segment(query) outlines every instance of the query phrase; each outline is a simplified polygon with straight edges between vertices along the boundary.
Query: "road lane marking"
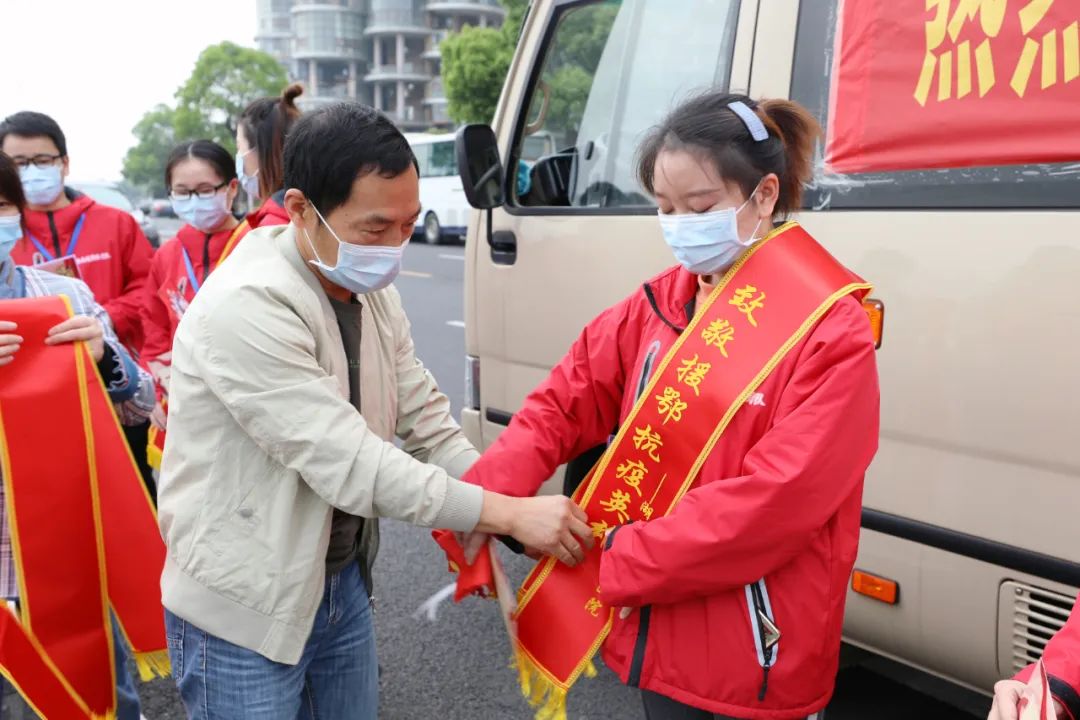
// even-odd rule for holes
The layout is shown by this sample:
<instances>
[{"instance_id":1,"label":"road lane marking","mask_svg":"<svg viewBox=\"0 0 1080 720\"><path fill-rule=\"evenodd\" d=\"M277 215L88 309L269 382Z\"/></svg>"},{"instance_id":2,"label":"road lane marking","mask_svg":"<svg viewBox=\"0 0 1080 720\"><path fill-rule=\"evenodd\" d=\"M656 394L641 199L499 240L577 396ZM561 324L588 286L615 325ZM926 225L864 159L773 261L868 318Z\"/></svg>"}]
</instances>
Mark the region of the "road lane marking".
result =
<instances>
[{"instance_id":1,"label":"road lane marking","mask_svg":"<svg viewBox=\"0 0 1080 720\"><path fill-rule=\"evenodd\" d=\"M440 259L457 261L465 261L465 255L447 254L440 254L439 257Z\"/></svg>"},{"instance_id":2,"label":"road lane marking","mask_svg":"<svg viewBox=\"0 0 1080 720\"><path fill-rule=\"evenodd\" d=\"M425 279L429 279L434 276L430 273L413 271L405 270L401 270L399 274L405 277L409 277Z\"/></svg>"},{"instance_id":3,"label":"road lane marking","mask_svg":"<svg viewBox=\"0 0 1080 720\"><path fill-rule=\"evenodd\" d=\"M448 321L445 323L449 326L459 328L465 328L465 321L459 321L453 320L455 321Z\"/></svg>"}]
</instances>

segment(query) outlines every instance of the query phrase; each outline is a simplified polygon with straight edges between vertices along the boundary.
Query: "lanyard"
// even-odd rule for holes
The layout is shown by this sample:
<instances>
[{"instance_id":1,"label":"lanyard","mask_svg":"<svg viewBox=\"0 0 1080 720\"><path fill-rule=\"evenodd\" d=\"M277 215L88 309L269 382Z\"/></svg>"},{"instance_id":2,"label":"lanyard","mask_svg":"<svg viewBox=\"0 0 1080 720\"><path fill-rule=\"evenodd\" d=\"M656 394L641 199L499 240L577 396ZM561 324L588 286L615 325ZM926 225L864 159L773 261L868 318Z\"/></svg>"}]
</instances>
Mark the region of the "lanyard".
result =
<instances>
[{"instance_id":1,"label":"lanyard","mask_svg":"<svg viewBox=\"0 0 1080 720\"><path fill-rule=\"evenodd\" d=\"M73 255L76 248L79 237L83 228L86 215L85 212L79 218L74 229L65 254L67 256ZM32 235L28 234L29 238L37 250L49 261L57 259L39 240Z\"/></svg>"},{"instance_id":2,"label":"lanyard","mask_svg":"<svg viewBox=\"0 0 1080 720\"><path fill-rule=\"evenodd\" d=\"M190 256L185 247L181 246L186 269L189 280L194 293L197 293L208 276L211 270L209 253L211 240L213 236L211 233L206 233L204 241L203 263L202 282L196 278L192 262Z\"/></svg>"}]
</instances>

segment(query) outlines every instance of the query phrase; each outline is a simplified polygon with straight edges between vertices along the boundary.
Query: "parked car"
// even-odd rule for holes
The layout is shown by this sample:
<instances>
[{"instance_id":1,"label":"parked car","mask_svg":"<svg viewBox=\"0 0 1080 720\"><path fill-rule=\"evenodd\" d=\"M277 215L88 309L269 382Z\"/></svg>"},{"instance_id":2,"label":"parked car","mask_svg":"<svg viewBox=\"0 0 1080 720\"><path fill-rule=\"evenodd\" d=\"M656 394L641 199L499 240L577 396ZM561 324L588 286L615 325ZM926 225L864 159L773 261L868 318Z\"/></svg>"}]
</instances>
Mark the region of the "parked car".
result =
<instances>
[{"instance_id":1,"label":"parked car","mask_svg":"<svg viewBox=\"0 0 1080 720\"><path fill-rule=\"evenodd\" d=\"M152 200L148 203L149 209L149 214L153 217L175 218L176 216L171 203L168 199L157 198Z\"/></svg>"},{"instance_id":2,"label":"parked car","mask_svg":"<svg viewBox=\"0 0 1080 720\"><path fill-rule=\"evenodd\" d=\"M153 247L157 248L160 243L160 234L153 222L141 209L135 207L129 198L115 184L106 182L68 182L70 187L91 197L96 201L125 211L132 215L137 221Z\"/></svg>"}]
</instances>

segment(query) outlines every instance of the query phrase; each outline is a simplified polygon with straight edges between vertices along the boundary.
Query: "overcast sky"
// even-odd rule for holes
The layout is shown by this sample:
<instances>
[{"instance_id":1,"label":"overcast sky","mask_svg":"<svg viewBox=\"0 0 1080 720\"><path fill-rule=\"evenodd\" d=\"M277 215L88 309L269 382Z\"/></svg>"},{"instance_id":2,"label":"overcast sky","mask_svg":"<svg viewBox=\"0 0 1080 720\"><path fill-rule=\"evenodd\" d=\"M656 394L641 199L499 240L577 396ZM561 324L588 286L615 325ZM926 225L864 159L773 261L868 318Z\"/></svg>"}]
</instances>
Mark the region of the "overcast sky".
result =
<instances>
[{"instance_id":1,"label":"overcast sky","mask_svg":"<svg viewBox=\"0 0 1080 720\"><path fill-rule=\"evenodd\" d=\"M21 110L43 111L58 120L67 137L73 180L120 179L123 155L134 142L131 130L145 112L160 102L172 103L174 92L190 73L199 54L206 46L227 40L246 46L254 46L256 0L0 0L0 66L5 74L0 93L0 118Z\"/></svg>"}]
</instances>

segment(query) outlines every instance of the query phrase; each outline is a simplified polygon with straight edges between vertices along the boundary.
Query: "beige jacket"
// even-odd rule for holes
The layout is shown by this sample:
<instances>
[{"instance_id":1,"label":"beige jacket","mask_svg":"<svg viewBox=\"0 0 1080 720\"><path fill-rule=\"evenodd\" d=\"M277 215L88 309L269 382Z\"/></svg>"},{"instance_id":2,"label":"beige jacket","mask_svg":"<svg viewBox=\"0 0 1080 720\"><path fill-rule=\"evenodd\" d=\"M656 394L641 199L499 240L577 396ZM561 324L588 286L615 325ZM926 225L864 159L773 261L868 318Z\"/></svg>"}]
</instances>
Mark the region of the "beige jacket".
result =
<instances>
[{"instance_id":1,"label":"beige jacket","mask_svg":"<svg viewBox=\"0 0 1080 720\"><path fill-rule=\"evenodd\" d=\"M483 490L456 480L479 456L450 415L450 404L415 355L409 325L395 288L364 295L361 351L362 415L350 404L346 359L335 314L323 289L297 252L292 225L253 230L222 267L211 275L183 317L174 340L167 440L159 485L159 521L168 549L162 580L163 604L173 613L212 634L278 662L298 663L323 593L327 548L333 507L367 518L387 516L423 526L469 531L479 522ZM391 441L396 436L404 442L400 450Z\"/></svg>"}]
</instances>

